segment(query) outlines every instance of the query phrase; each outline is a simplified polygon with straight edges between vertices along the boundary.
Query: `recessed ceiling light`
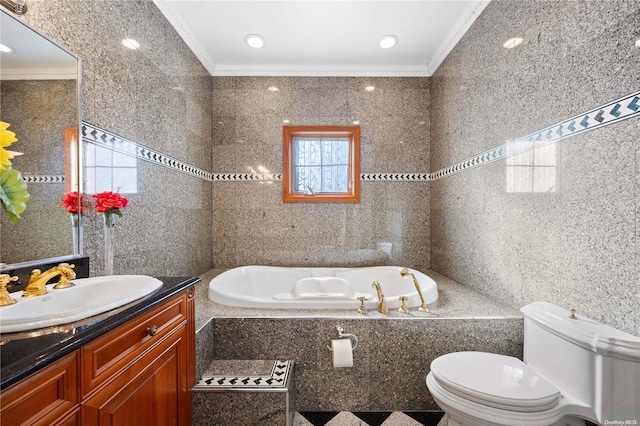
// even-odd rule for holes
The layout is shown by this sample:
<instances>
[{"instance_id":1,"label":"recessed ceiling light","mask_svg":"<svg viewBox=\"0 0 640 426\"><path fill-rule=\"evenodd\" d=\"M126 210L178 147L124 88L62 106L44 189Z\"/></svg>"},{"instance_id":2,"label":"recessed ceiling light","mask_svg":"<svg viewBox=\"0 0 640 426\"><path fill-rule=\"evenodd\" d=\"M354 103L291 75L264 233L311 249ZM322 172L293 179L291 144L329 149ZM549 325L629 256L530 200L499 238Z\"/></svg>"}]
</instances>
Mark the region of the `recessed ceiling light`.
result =
<instances>
[{"instance_id":1,"label":"recessed ceiling light","mask_svg":"<svg viewBox=\"0 0 640 426\"><path fill-rule=\"evenodd\" d=\"M371 92L375 90L375 87L373 86L369 86L365 87L365 90L369 92Z\"/></svg>"},{"instance_id":2,"label":"recessed ceiling light","mask_svg":"<svg viewBox=\"0 0 640 426\"><path fill-rule=\"evenodd\" d=\"M13 52L11 51L13 50L9 47L3 44L0 44L0 52L7 53Z\"/></svg>"},{"instance_id":3,"label":"recessed ceiling light","mask_svg":"<svg viewBox=\"0 0 640 426\"><path fill-rule=\"evenodd\" d=\"M379 43L380 47L386 49L394 47L398 42L398 38L396 36L392 35L387 35L382 38Z\"/></svg>"},{"instance_id":4,"label":"recessed ceiling light","mask_svg":"<svg viewBox=\"0 0 640 426\"><path fill-rule=\"evenodd\" d=\"M125 38L127 39L123 39L121 43L126 47L130 49L135 50L139 48L140 47L139 43L135 40L130 38Z\"/></svg>"},{"instance_id":5,"label":"recessed ceiling light","mask_svg":"<svg viewBox=\"0 0 640 426\"><path fill-rule=\"evenodd\" d=\"M273 92L275 92L279 90L279 88L275 86L269 86L268 89L268 91Z\"/></svg>"},{"instance_id":6,"label":"recessed ceiling light","mask_svg":"<svg viewBox=\"0 0 640 426\"><path fill-rule=\"evenodd\" d=\"M521 44L524 40L522 38L518 37L514 37L506 41L503 45L503 47L508 49L512 49L516 47Z\"/></svg>"},{"instance_id":7,"label":"recessed ceiling light","mask_svg":"<svg viewBox=\"0 0 640 426\"><path fill-rule=\"evenodd\" d=\"M351 123L354 125L359 125L360 123L360 121L356 121L358 120L354 121Z\"/></svg>"},{"instance_id":8,"label":"recessed ceiling light","mask_svg":"<svg viewBox=\"0 0 640 426\"><path fill-rule=\"evenodd\" d=\"M265 44L265 39L259 35L255 34L247 34L249 35L245 36L245 41L248 46L255 48L262 48Z\"/></svg>"}]
</instances>

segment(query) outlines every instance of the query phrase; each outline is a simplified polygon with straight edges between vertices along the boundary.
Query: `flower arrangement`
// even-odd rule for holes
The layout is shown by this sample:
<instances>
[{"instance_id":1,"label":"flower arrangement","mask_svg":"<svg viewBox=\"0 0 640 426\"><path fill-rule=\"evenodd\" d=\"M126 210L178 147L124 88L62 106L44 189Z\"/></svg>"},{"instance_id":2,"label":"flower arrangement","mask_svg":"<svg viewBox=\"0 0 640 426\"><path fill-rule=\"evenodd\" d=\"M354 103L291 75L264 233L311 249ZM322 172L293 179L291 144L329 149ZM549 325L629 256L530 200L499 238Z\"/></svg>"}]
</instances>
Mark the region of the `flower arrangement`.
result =
<instances>
[{"instance_id":1,"label":"flower arrangement","mask_svg":"<svg viewBox=\"0 0 640 426\"><path fill-rule=\"evenodd\" d=\"M82 213L83 207L83 194L76 191L67 192L62 200L62 206L66 209L69 214L77 214Z\"/></svg>"},{"instance_id":2,"label":"flower arrangement","mask_svg":"<svg viewBox=\"0 0 640 426\"><path fill-rule=\"evenodd\" d=\"M26 209L26 203L30 200L30 195L27 191L27 185L22 176L17 170L13 169L12 164L10 160L14 157L12 153L5 148L18 140L15 135L15 133L8 130L9 124L5 122L0 121L0 204L8 215L11 222L15 223L21 220L20 214Z\"/></svg>"},{"instance_id":3,"label":"flower arrangement","mask_svg":"<svg viewBox=\"0 0 640 426\"><path fill-rule=\"evenodd\" d=\"M95 209L98 214L115 214L122 218L121 208L122 209L126 208L129 200L119 194L111 191L104 192L92 195L92 198L96 199L96 204Z\"/></svg>"},{"instance_id":4,"label":"flower arrangement","mask_svg":"<svg viewBox=\"0 0 640 426\"><path fill-rule=\"evenodd\" d=\"M128 200L117 193L109 191L91 195L96 201L95 209L97 213L103 215L104 223L105 248L104 252L105 258L104 266L105 270L105 275L113 275L114 239L115 215L122 217L122 209L127 208Z\"/></svg>"},{"instance_id":5,"label":"flower arrangement","mask_svg":"<svg viewBox=\"0 0 640 426\"><path fill-rule=\"evenodd\" d=\"M11 166L11 162L10 160L14 158L13 154L5 148L9 147L12 143L17 142L18 139L16 138L15 133L8 130L9 123L3 122L0 121L0 170L6 170L8 166Z\"/></svg>"}]
</instances>

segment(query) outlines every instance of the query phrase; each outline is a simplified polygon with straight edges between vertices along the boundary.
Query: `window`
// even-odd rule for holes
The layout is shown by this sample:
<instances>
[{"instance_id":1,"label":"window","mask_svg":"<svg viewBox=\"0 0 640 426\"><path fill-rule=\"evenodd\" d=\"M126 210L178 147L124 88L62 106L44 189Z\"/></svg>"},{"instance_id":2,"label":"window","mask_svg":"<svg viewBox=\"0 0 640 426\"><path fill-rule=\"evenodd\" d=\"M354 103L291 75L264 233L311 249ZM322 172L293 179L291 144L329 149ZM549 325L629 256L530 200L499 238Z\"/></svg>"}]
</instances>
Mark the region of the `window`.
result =
<instances>
[{"instance_id":1,"label":"window","mask_svg":"<svg viewBox=\"0 0 640 426\"><path fill-rule=\"evenodd\" d=\"M360 130L359 126L283 126L283 202L359 202L360 167L359 162Z\"/></svg>"},{"instance_id":2,"label":"window","mask_svg":"<svg viewBox=\"0 0 640 426\"><path fill-rule=\"evenodd\" d=\"M509 156L506 160L506 193L546 192L556 192L556 144L553 143L515 155Z\"/></svg>"},{"instance_id":3,"label":"window","mask_svg":"<svg viewBox=\"0 0 640 426\"><path fill-rule=\"evenodd\" d=\"M122 194L130 194L137 193L137 160L135 156L117 151L103 146L86 143L85 146L84 169L85 174L84 179L84 192L92 194L108 191L118 192Z\"/></svg>"}]
</instances>

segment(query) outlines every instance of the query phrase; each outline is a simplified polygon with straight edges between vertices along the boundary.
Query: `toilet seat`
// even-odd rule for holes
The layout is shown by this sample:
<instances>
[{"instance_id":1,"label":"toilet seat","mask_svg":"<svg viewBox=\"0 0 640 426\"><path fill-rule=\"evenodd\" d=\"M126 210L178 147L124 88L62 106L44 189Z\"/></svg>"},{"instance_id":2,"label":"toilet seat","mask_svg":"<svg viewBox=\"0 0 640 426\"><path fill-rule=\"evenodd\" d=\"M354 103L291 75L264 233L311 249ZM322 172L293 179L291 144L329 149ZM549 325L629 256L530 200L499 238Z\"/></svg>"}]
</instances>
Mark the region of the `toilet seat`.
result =
<instances>
[{"instance_id":1,"label":"toilet seat","mask_svg":"<svg viewBox=\"0 0 640 426\"><path fill-rule=\"evenodd\" d=\"M489 407L516 412L538 412L548 410L556 406L561 397L560 390L536 371L517 358L482 352L458 352L444 355L435 359L431 365L431 373L442 388L460 397Z\"/></svg>"}]
</instances>

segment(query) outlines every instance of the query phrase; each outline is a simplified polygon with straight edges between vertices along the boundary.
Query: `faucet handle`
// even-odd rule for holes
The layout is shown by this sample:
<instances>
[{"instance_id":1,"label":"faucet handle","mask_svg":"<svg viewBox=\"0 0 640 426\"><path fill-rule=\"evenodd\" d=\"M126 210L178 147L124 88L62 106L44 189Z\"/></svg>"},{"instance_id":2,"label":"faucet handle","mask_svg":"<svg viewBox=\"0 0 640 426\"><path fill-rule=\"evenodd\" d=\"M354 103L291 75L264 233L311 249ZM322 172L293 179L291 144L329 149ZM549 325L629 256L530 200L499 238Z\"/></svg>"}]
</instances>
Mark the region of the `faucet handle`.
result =
<instances>
[{"instance_id":1,"label":"faucet handle","mask_svg":"<svg viewBox=\"0 0 640 426\"><path fill-rule=\"evenodd\" d=\"M0 274L0 288L6 288L7 285L12 281L16 281L19 279L18 276L15 276L11 277L10 275L6 274Z\"/></svg>"},{"instance_id":2,"label":"faucet handle","mask_svg":"<svg viewBox=\"0 0 640 426\"><path fill-rule=\"evenodd\" d=\"M397 310L401 313L406 314L410 313L409 312L408 308L407 310L406 302L408 299L408 297L406 296L400 296L399 299L401 302L401 307Z\"/></svg>"},{"instance_id":3,"label":"faucet handle","mask_svg":"<svg viewBox=\"0 0 640 426\"><path fill-rule=\"evenodd\" d=\"M72 268L75 268L75 264L62 263L57 266L56 269L61 272L60 278L58 283L52 288L57 289L62 289L69 288L75 286L75 284L71 283L70 280L75 279L76 275Z\"/></svg>"},{"instance_id":4,"label":"faucet handle","mask_svg":"<svg viewBox=\"0 0 640 426\"><path fill-rule=\"evenodd\" d=\"M15 276L11 277L10 275L6 274L0 274L0 306L4 306L11 305L17 303L17 300L11 297L9 292L7 291L6 286L12 281L17 281L19 277Z\"/></svg>"},{"instance_id":5,"label":"faucet handle","mask_svg":"<svg viewBox=\"0 0 640 426\"><path fill-rule=\"evenodd\" d=\"M365 315L367 314L367 308L366 308L364 303L367 298L366 296L361 296L356 298L360 301L360 305L357 312L360 314Z\"/></svg>"}]
</instances>

